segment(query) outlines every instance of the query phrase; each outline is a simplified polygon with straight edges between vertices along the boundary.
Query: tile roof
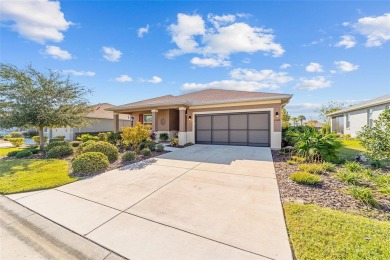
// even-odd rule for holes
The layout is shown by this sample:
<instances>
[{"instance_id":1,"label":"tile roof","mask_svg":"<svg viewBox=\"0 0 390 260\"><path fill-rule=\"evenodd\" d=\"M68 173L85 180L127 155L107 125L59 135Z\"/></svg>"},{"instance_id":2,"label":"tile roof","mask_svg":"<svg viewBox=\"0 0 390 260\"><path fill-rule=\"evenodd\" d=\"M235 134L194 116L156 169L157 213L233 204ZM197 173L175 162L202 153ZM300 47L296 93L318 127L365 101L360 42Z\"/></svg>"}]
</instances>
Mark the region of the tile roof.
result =
<instances>
[{"instance_id":1,"label":"tile roof","mask_svg":"<svg viewBox=\"0 0 390 260\"><path fill-rule=\"evenodd\" d=\"M114 107L108 110L113 111L127 109L131 109L151 106L166 105L191 105L210 104L214 103L235 102L248 101L276 99L284 99L288 100L293 96L291 95L276 93L255 92L245 91L227 90L217 89L208 89L204 90L190 93L177 96L169 95L159 97L136 102L122 105Z\"/></svg>"},{"instance_id":2,"label":"tile roof","mask_svg":"<svg viewBox=\"0 0 390 260\"><path fill-rule=\"evenodd\" d=\"M382 96L381 96L377 98L371 99L343 109L332 113L329 113L328 116L343 114L344 113L354 111L361 109L372 107L384 104L390 104L390 94Z\"/></svg>"},{"instance_id":3,"label":"tile roof","mask_svg":"<svg viewBox=\"0 0 390 260\"><path fill-rule=\"evenodd\" d=\"M114 107L114 105L107 103L98 103L100 104L91 105L95 108L93 112L89 113L87 117L91 118L104 119L113 119L113 113L114 112L105 110L112 107ZM120 114L119 117L120 119L125 120L130 120L128 115Z\"/></svg>"}]
</instances>

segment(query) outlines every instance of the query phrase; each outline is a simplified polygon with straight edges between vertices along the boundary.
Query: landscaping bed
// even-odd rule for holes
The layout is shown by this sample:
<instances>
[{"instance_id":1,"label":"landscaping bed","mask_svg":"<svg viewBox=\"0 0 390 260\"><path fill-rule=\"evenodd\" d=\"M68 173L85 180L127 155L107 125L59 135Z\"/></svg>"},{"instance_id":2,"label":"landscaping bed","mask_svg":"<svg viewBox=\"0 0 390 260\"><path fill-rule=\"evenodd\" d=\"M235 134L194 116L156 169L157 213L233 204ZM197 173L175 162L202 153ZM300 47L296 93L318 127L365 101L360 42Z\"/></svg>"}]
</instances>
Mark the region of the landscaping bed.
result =
<instances>
[{"instance_id":1,"label":"landscaping bed","mask_svg":"<svg viewBox=\"0 0 390 260\"><path fill-rule=\"evenodd\" d=\"M355 198L350 193L346 192L350 186L340 180L332 174L327 173L319 175L323 180L322 185L304 185L296 183L289 178L291 174L298 171L298 166L288 164L289 155L280 155L278 151L273 151L272 154L281 197L283 203L293 202L305 204L312 203L322 207L339 210L364 216L381 220L390 220L390 198L383 195L377 195L377 199L382 207L378 209L379 208L370 207Z\"/></svg>"}]
</instances>

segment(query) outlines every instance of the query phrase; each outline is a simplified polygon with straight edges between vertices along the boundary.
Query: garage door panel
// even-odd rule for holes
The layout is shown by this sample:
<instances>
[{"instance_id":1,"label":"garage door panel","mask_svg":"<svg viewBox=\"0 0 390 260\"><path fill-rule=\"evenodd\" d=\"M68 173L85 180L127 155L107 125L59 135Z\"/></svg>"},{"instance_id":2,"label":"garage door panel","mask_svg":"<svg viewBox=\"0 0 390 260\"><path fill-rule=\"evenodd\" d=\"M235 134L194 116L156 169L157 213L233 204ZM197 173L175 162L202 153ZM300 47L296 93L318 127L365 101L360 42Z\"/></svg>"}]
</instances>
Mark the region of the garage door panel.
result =
<instances>
[{"instance_id":1,"label":"garage door panel","mask_svg":"<svg viewBox=\"0 0 390 260\"><path fill-rule=\"evenodd\" d=\"M258 144L266 145L268 144L269 136L269 132L264 130L259 131L257 130L249 130L248 137L248 142L253 145Z\"/></svg>"},{"instance_id":2,"label":"garage door panel","mask_svg":"<svg viewBox=\"0 0 390 260\"><path fill-rule=\"evenodd\" d=\"M231 143L240 144L246 144L247 142L247 131L245 130L230 130L230 141Z\"/></svg>"},{"instance_id":3,"label":"garage door panel","mask_svg":"<svg viewBox=\"0 0 390 260\"><path fill-rule=\"evenodd\" d=\"M249 121L248 124L248 128L251 129L264 129L268 130L269 128L269 118L268 120L269 115L267 114L249 114L248 117Z\"/></svg>"},{"instance_id":4,"label":"garage door panel","mask_svg":"<svg viewBox=\"0 0 390 260\"><path fill-rule=\"evenodd\" d=\"M247 129L247 114L232 114L234 115L230 115L229 120L229 129Z\"/></svg>"},{"instance_id":5,"label":"garage door panel","mask_svg":"<svg viewBox=\"0 0 390 260\"><path fill-rule=\"evenodd\" d=\"M228 129L229 116L227 115L219 115L217 116L213 116L212 119L212 128L215 129L219 130Z\"/></svg>"},{"instance_id":6,"label":"garage door panel","mask_svg":"<svg viewBox=\"0 0 390 260\"><path fill-rule=\"evenodd\" d=\"M200 143L211 143L212 139L211 138L211 130L199 130L201 131L197 131L197 142Z\"/></svg>"},{"instance_id":7,"label":"garage door panel","mask_svg":"<svg viewBox=\"0 0 390 260\"><path fill-rule=\"evenodd\" d=\"M213 130L212 133L212 143L215 144L229 144L229 131L227 130Z\"/></svg>"},{"instance_id":8,"label":"garage door panel","mask_svg":"<svg viewBox=\"0 0 390 260\"><path fill-rule=\"evenodd\" d=\"M211 130L211 121L212 117L210 116L199 116L196 121L197 127L197 129L202 130Z\"/></svg>"}]
</instances>

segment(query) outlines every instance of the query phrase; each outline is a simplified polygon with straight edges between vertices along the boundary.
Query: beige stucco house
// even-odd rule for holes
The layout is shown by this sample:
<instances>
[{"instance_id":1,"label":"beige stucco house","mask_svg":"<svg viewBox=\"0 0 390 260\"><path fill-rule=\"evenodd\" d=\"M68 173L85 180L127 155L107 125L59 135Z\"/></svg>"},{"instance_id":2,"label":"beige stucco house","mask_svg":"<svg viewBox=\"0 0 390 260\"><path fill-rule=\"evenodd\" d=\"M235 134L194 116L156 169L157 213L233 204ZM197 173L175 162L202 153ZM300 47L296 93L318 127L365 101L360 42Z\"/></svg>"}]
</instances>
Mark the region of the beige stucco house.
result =
<instances>
[{"instance_id":1,"label":"beige stucco house","mask_svg":"<svg viewBox=\"0 0 390 260\"><path fill-rule=\"evenodd\" d=\"M359 132L365 125L372 126L373 120L378 119L379 115L386 109L390 109L390 94L379 97L365 101L360 103L338 111L326 115L331 118L331 131L343 134L349 134L353 137L356 137Z\"/></svg>"},{"instance_id":2,"label":"beige stucco house","mask_svg":"<svg viewBox=\"0 0 390 260\"><path fill-rule=\"evenodd\" d=\"M198 144L247 145L252 146L263 146L277 149L281 147L281 108L288 103L292 96L286 94L254 92L213 89L209 89L177 96L168 95L123 105L107 108L106 110L114 112L115 130L120 130L121 126L119 114L131 115L132 123L140 122L144 124L151 124L154 132L168 132L171 138L177 130L180 145L190 142Z\"/></svg>"},{"instance_id":3,"label":"beige stucco house","mask_svg":"<svg viewBox=\"0 0 390 260\"><path fill-rule=\"evenodd\" d=\"M44 135L48 137L49 139L58 136L65 136L65 140L75 140L76 133L94 133L112 131L114 130L114 112L105 110L114 106L108 103L101 103L99 104L93 105L94 111L90 113L87 117L93 120L90 126L81 128L77 127L73 127L49 128L44 128ZM119 115L118 121L119 127L129 126L131 123L130 115Z\"/></svg>"}]
</instances>

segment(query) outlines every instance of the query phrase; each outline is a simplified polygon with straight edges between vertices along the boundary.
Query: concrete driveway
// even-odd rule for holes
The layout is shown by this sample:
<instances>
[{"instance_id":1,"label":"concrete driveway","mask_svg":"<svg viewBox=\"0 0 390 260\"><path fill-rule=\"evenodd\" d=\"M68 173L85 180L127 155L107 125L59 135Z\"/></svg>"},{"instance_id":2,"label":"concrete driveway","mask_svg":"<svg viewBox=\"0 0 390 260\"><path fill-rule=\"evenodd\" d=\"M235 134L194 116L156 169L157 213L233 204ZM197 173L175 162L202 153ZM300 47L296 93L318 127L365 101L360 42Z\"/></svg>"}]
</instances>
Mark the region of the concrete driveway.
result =
<instances>
[{"instance_id":1,"label":"concrete driveway","mask_svg":"<svg viewBox=\"0 0 390 260\"><path fill-rule=\"evenodd\" d=\"M292 259L270 148L228 146L194 145L143 162L50 190L11 195L8 197L55 222L68 228L125 257L133 259L253 259Z\"/></svg>"}]
</instances>

